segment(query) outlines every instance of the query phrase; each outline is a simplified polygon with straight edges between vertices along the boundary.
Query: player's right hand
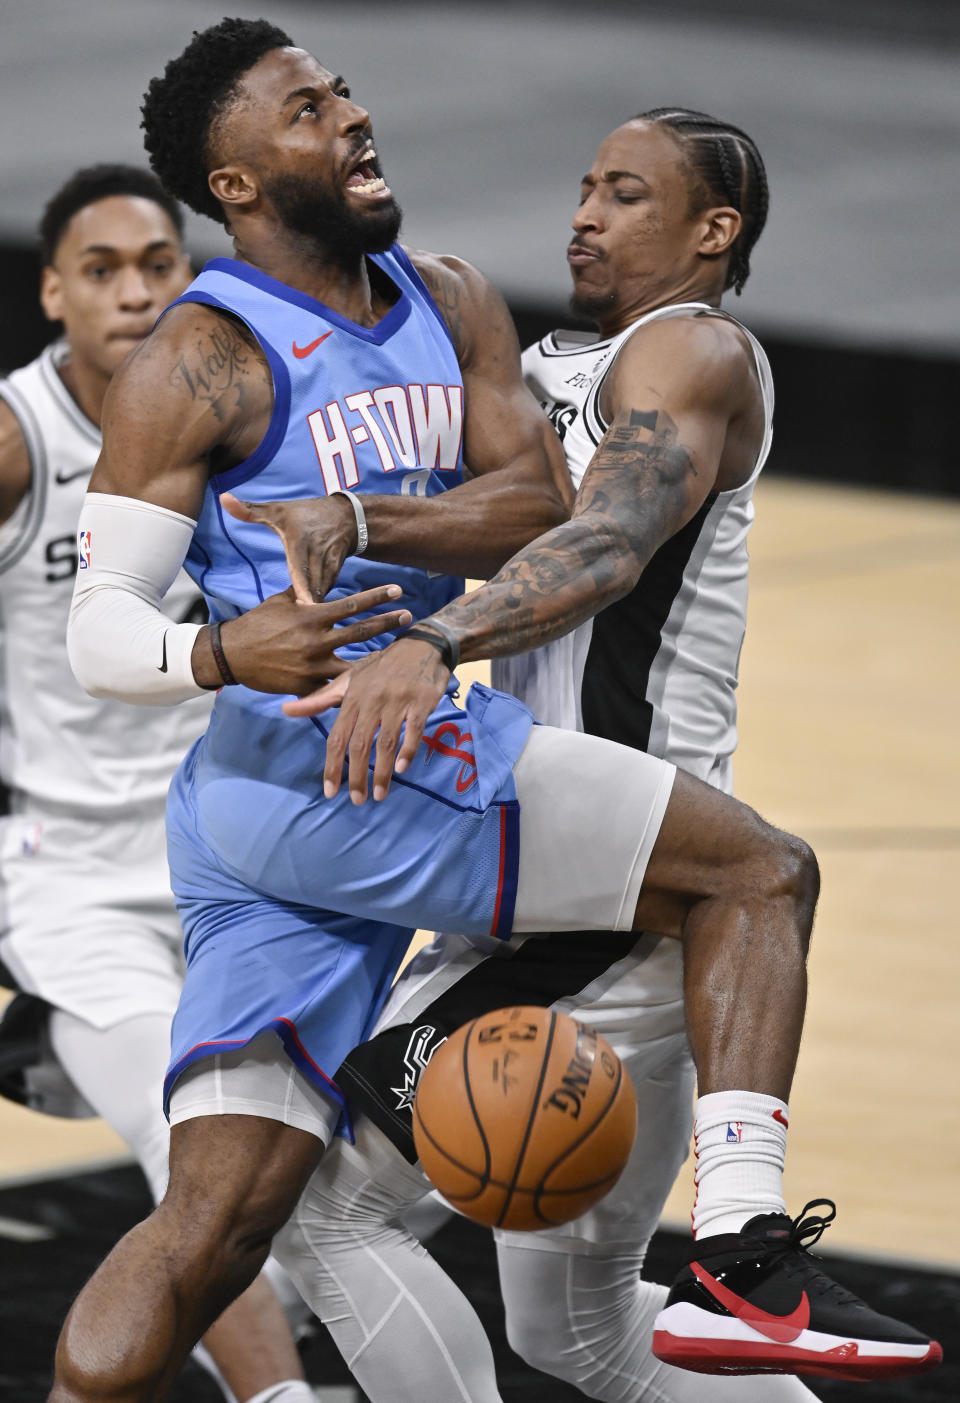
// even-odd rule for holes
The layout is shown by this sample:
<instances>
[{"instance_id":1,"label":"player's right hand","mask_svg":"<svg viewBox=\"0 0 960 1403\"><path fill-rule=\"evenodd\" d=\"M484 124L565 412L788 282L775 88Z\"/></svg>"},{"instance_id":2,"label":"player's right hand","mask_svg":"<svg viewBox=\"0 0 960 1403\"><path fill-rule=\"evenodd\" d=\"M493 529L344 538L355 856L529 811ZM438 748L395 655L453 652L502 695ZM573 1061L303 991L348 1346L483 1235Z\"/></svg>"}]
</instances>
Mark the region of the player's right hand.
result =
<instances>
[{"instance_id":1,"label":"player's right hand","mask_svg":"<svg viewBox=\"0 0 960 1403\"><path fill-rule=\"evenodd\" d=\"M223 506L235 519L269 526L282 540L296 599L306 603L322 600L334 584L344 561L357 544L357 526L352 507L344 495L260 503L242 501L227 491L220 499Z\"/></svg>"},{"instance_id":2,"label":"player's right hand","mask_svg":"<svg viewBox=\"0 0 960 1403\"><path fill-rule=\"evenodd\" d=\"M302 603L295 598L293 587L273 596L246 613L221 625L221 643L229 668L237 682L266 693L303 695L351 666L333 650L407 627L413 620L408 609L396 609L351 623L347 621L352 617L396 600L403 594L400 585L385 585L327 603ZM223 682L212 654L208 629L200 629L192 654L194 675L199 685L214 688Z\"/></svg>"}]
</instances>

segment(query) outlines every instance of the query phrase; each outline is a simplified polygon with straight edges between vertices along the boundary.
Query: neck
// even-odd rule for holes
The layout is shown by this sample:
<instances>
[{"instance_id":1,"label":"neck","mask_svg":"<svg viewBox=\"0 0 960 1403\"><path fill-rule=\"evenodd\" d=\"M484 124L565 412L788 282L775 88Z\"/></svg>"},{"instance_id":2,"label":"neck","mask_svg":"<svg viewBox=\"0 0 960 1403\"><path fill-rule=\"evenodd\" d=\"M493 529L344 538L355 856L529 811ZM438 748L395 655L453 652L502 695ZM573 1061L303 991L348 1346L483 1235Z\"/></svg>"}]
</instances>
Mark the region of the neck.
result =
<instances>
[{"instance_id":1,"label":"neck","mask_svg":"<svg viewBox=\"0 0 960 1403\"><path fill-rule=\"evenodd\" d=\"M328 251L306 236L297 236L286 230L275 230L268 237L237 233L233 240L235 256L277 280L321 302L354 323L368 327L375 325L389 308L386 299L372 286L367 259L361 254L348 264L331 258Z\"/></svg>"},{"instance_id":2,"label":"neck","mask_svg":"<svg viewBox=\"0 0 960 1403\"><path fill-rule=\"evenodd\" d=\"M723 291L712 283L708 285L696 282L683 286L679 285L668 291L660 290L642 295L594 317L603 339L611 339L645 315L660 308L681 303L699 302L716 307L720 306Z\"/></svg>"},{"instance_id":3,"label":"neck","mask_svg":"<svg viewBox=\"0 0 960 1403\"><path fill-rule=\"evenodd\" d=\"M100 426L103 402L111 377L98 369L78 359L71 350L69 355L58 368L59 375L66 388L79 407L89 420L98 427Z\"/></svg>"}]
</instances>

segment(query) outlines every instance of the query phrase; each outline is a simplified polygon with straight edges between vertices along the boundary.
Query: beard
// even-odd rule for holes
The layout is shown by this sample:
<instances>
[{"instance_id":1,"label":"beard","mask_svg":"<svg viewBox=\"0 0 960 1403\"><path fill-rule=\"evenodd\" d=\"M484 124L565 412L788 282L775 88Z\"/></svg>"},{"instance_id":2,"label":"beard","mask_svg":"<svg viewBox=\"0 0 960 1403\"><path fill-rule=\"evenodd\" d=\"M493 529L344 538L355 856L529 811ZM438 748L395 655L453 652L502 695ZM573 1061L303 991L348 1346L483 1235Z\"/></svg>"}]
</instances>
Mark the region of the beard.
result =
<instances>
[{"instance_id":1,"label":"beard","mask_svg":"<svg viewBox=\"0 0 960 1403\"><path fill-rule=\"evenodd\" d=\"M595 322L617 305L617 292L599 293L579 292L575 289L570 295L568 306L575 315L585 320Z\"/></svg>"},{"instance_id":2,"label":"beard","mask_svg":"<svg viewBox=\"0 0 960 1403\"><path fill-rule=\"evenodd\" d=\"M352 209L340 187L330 190L291 175L276 175L264 186L283 223L291 230L303 235L322 246L330 260L342 266L350 266L364 255L385 252L397 240L402 221L402 211L394 199L370 211Z\"/></svg>"}]
</instances>

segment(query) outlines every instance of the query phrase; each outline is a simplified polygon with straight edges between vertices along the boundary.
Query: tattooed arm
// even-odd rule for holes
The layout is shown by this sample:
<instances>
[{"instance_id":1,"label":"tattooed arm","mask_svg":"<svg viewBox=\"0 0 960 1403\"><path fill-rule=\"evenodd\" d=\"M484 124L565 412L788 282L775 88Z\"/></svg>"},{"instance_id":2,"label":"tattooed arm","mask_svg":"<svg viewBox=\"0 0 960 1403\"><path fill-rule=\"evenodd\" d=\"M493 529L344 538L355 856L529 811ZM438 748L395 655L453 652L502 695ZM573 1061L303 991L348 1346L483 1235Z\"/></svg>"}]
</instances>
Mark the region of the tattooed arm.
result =
<instances>
[{"instance_id":1,"label":"tattooed arm","mask_svg":"<svg viewBox=\"0 0 960 1403\"><path fill-rule=\"evenodd\" d=\"M516 332L503 299L476 269L453 257L414 253L412 257L450 331L464 382L464 458L467 480L461 485L430 497L393 494L363 494L368 537L367 554L377 560L485 579L522 547L567 517L573 494L559 439L523 380ZM225 496L224 505L237 517L270 525L283 539L294 585L302 599L323 598L345 558L356 546L357 530L352 511L342 498L319 498L287 503L244 504Z\"/></svg>"},{"instance_id":2,"label":"tattooed arm","mask_svg":"<svg viewBox=\"0 0 960 1403\"><path fill-rule=\"evenodd\" d=\"M485 587L445 608L438 618L459 639L462 659L511 655L538 646L567 632L632 590L655 552L691 519L712 491L739 485L753 469L762 421L755 413L759 396L752 359L740 332L732 324L709 318L653 322L627 342L607 378L603 406L610 425L585 474L571 518L517 554ZM742 419L749 419L748 443L738 452ZM727 454L728 437L736 441Z\"/></svg>"},{"instance_id":3,"label":"tattooed arm","mask_svg":"<svg viewBox=\"0 0 960 1403\"><path fill-rule=\"evenodd\" d=\"M687 523L713 491L735 487L749 476L760 444L762 406L749 347L734 325L708 317L651 323L626 343L608 377L602 407L610 425L584 478L571 518L520 551L485 585L434 615L439 628L458 642L463 660L520 653L558 637L630 591L656 550ZM366 757L379 727L373 796L386 794L402 725L406 730L396 767L401 772L415 755L426 719L450 676L437 651L422 641L400 640L353 674L328 743L326 781L331 794L339 785L340 765L349 747L351 796L359 803L366 797ZM303 715L330 704L336 694L328 688L285 709Z\"/></svg>"},{"instance_id":4,"label":"tattooed arm","mask_svg":"<svg viewBox=\"0 0 960 1403\"><path fill-rule=\"evenodd\" d=\"M249 456L264 435L272 412L272 378L263 352L244 326L214 309L198 304L183 304L169 310L156 329L116 373L106 394L103 411L103 449L90 481L90 490L144 500L196 519L211 468L218 471Z\"/></svg>"},{"instance_id":5,"label":"tattooed arm","mask_svg":"<svg viewBox=\"0 0 960 1403\"><path fill-rule=\"evenodd\" d=\"M160 599L185 557L212 467L220 470L249 456L263 437L272 412L272 380L261 349L235 320L198 304L173 307L155 331L114 376L103 405L103 450L92 477L80 524L93 544L75 590L68 640L72 666L84 686L94 694L149 704L172 704L223 682L209 627L171 623L159 610ZM269 693L301 692L338 673L346 666L332 650L410 622L409 613L398 611L334 630L335 623L399 596L399 587L388 586L329 605L296 603L288 590L221 626L222 652L236 681Z\"/></svg>"}]
</instances>

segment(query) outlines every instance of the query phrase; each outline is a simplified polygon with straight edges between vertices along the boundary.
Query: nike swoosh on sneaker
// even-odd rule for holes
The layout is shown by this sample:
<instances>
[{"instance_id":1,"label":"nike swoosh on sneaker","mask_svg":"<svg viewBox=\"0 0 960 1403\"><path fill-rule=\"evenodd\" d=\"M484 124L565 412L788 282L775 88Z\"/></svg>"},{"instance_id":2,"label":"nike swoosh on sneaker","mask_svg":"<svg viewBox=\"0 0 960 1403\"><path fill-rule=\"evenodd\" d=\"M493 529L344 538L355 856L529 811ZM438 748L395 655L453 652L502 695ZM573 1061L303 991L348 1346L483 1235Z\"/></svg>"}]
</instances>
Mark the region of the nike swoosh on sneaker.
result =
<instances>
[{"instance_id":1,"label":"nike swoosh on sneaker","mask_svg":"<svg viewBox=\"0 0 960 1403\"><path fill-rule=\"evenodd\" d=\"M81 477L89 477L91 471L89 467L85 467L66 474L62 469L58 469L54 477L55 483L59 485L65 485Z\"/></svg>"},{"instance_id":2,"label":"nike swoosh on sneaker","mask_svg":"<svg viewBox=\"0 0 960 1403\"><path fill-rule=\"evenodd\" d=\"M302 359L308 356L332 333L332 329L304 347L298 347L296 343L292 343L292 353L297 359Z\"/></svg>"},{"instance_id":3,"label":"nike swoosh on sneaker","mask_svg":"<svg viewBox=\"0 0 960 1403\"><path fill-rule=\"evenodd\" d=\"M157 669L165 674L168 669L166 644L167 632L164 632L163 639L162 662Z\"/></svg>"},{"instance_id":4,"label":"nike swoosh on sneaker","mask_svg":"<svg viewBox=\"0 0 960 1403\"><path fill-rule=\"evenodd\" d=\"M790 1314L783 1316L773 1315L734 1293L717 1280L698 1263L692 1262L690 1266L692 1272L715 1299L739 1319L766 1337L778 1343L792 1343L808 1327L810 1320L810 1307L806 1292L802 1291L800 1303Z\"/></svg>"}]
</instances>

